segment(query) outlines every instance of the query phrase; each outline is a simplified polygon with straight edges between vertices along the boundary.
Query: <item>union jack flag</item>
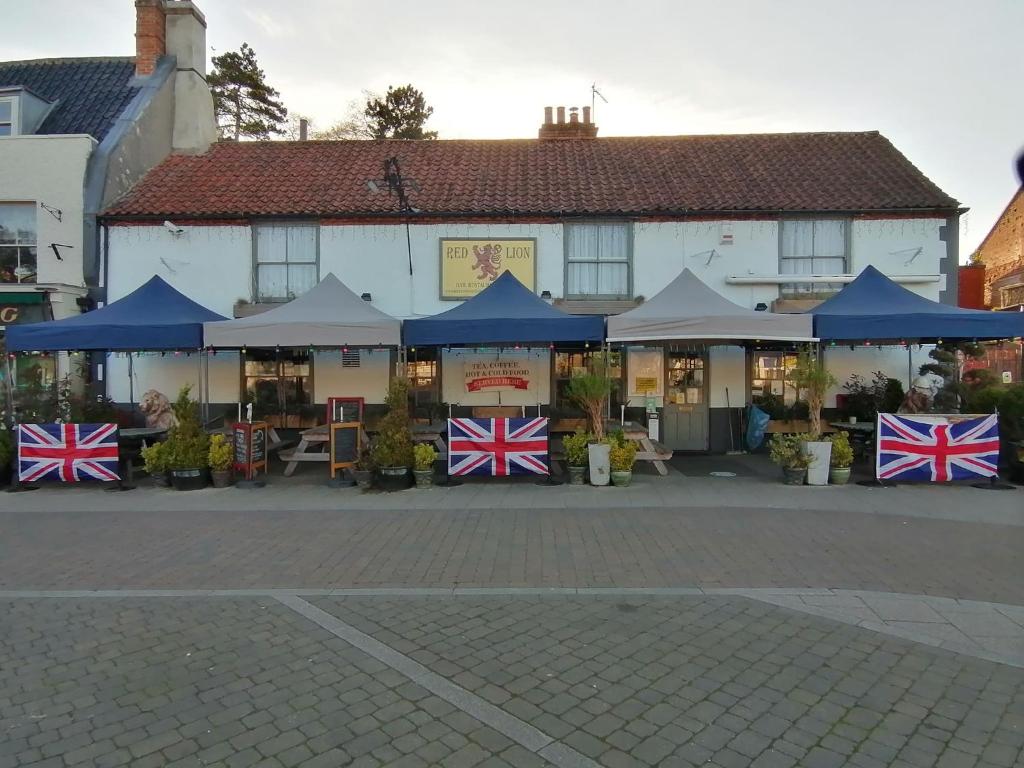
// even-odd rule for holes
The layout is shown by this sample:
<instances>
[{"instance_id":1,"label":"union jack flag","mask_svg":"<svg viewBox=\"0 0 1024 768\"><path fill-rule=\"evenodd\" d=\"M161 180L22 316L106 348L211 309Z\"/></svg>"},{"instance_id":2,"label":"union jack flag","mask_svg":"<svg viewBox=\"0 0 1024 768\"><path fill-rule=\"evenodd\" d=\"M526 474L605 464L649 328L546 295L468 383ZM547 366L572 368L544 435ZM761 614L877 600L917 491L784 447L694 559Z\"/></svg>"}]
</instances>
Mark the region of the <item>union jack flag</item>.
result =
<instances>
[{"instance_id":1,"label":"union jack flag","mask_svg":"<svg viewBox=\"0 0 1024 768\"><path fill-rule=\"evenodd\" d=\"M932 419L879 413L876 463L876 475L879 479L940 482L996 477L998 470L999 445L998 419L995 414L983 417L966 419L953 423L943 423Z\"/></svg>"},{"instance_id":2,"label":"union jack flag","mask_svg":"<svg viewBox=\"0 0 1024 768\"><path fill-rule=\"evenodd\" d=\"M489 419L455 418L448 421L449 438L448 469L450 475L472 475L503 476L523 474L549 475L548 456L548 418L493 418Z\"/></svg>"},{"instance_id":3,"label":"union jack flag","mask_svg":"<svg viewBox=\"0 0 1024 768\"><path fill-rule=\"evenodd\" d=\"M19 479L24 483L48 480L64 482L77 482L85 480L116 481L120 479L118 473L118 428L116 424L20 424L18 430Z\"/></svg>"}]
</instances>

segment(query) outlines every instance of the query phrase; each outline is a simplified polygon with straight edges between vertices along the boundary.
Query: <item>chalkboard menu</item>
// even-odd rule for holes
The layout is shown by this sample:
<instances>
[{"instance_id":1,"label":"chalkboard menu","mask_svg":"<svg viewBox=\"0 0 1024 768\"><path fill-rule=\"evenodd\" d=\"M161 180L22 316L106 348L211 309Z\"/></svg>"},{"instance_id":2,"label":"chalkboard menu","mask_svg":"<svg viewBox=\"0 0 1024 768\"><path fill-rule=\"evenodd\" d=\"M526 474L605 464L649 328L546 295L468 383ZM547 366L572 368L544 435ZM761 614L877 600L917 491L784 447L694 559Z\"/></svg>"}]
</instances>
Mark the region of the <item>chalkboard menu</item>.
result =
<instances>
[{"instance_id":1,"label":"chalkboard menu","mask_svg":"<svg viewBox=\"0 0 1024 768\"><path fill-rule=\"evenodd\" d=\"M265 473L267 464L267 445L268 425L264 422L241 422L233 425L234 458L234 468L237 472L241 472L248 481L254 479L257 472L262 469Z\"/></svg>"},{"instance_id":2,"label":"chalkboard menu","mask_svg":"<svg viewBox=\"0 0 1024 768\"><path fill-rule=\"evenodd\" d=\"M364 398L358 397L329 397L327 403L327 424L363 422Z\"/></svg>"},{"instance_id":3,"label":"chalkboard menu","mask_svg":"<svg viewBox=\"0 0 1024 768\"><path fill-rule=\"evenodd\" d=\"M335 477L338 469L344 469L354 466L358 458L361 444L361 429L362 425L358 422L337 422L330 424L330 454L329 458L331 478Z\"/></svg>"}]
</instances>

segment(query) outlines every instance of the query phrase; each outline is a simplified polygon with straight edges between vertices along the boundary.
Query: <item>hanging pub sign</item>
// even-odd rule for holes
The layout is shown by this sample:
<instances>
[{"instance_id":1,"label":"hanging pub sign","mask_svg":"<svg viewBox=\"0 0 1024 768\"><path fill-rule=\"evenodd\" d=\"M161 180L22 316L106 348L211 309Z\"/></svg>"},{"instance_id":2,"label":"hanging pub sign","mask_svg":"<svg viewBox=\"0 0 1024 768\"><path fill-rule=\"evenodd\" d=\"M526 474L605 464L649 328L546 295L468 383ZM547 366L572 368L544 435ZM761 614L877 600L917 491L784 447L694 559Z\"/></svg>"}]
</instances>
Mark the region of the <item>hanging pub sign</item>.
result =
<instances>
[{"instance_id":1,"label":"hanging pub sign","mask_svg":"<svg viewBox=\"0 0 1024 768\"><path fill-rule=\"evenodd\" d=\"M241 472L246 480L254 480L259 469L266 472L267 462L267 446L268 424L264 422L240 422L233 425L234 459L234 468L236 472Z\"/></svg>"},{"instance_id":2,"label":"hanging pub sign","mask_svg":"<svg viewBox=\"0 0 1024 768\"><path fill-rule=\"evenodd\" d=\"M529 357L495 358L490 356L465 359L464 365L465 392L472 393L491 391L529 390L534 373L532 361Z\"/></svg>"},{"instance_id":3,"label":"hanging pub sign","mask_svg":"<svg viewBox=\"0 0 1024 768\"><path fill-rule=\"evenodd\" d=\"M353 467L358 459L361 441L361 422L335 422L330 424L329 458L331 479L335 479L337 470Z\"/></svg>"},{"instance_id":4,"label":"hanging pub sign","mask_svg":"<svg viewBox=\"0 0 1024 768\"><path fill-rule=\"evenodd\" d=\"M329 397L327 401L327 423L331 424L339 422L363 422L364 398L358 397Z\"/></svg>"},{"instance_id":5,"label":"hanging pub sign","mask_svg":"<svg viewBox=\"0 0 1024 768\"><path fill-rule=\"evenodd\" d=\"M489 285L503 272L510 272L531 291L535 290L536 256L536 238L497 239L447 238L440 240L440 299L445 300L463 300L474 296Z\"/></svg>"}]
</instances>

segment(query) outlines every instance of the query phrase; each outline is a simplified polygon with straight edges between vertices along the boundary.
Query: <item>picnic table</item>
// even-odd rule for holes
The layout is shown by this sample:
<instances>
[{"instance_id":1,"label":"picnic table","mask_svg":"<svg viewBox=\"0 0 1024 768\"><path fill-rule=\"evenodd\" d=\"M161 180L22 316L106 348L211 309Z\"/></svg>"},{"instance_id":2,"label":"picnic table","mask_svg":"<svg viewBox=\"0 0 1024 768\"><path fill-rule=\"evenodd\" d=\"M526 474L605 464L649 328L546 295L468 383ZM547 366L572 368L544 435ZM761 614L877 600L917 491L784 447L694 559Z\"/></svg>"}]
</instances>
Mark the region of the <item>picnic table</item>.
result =
<instances>
[{"instance_id":1,"label":"picnic table","mask_svg":"<svg viewBox=\"0 0 1024 768\"><path fill-rule=\"evenodd\" d=\"M638 443L639 447L636 456L636 460L650 462L661 476L666 476L669 472L664 462L672 457L673 451L664 445L650 438L647 428L636 422L628 421L621 423L610 419L605 425L606 434L612 431L621 430L626 439ZM549 430L552 435L559 434L573 434L581 425L581 420L565 419L552 422ZM561 458L552 453L552 466Z\"/></svg>"},{"instance_id":2,"label":"picnic table","mask_svg":"<svg viewBox=\"0 0 1024 768\"><path fill-rule=\"evenodd\" d=\"M279 457L287 463L284 472L284 476L291 476L300 462L329 462L328 446L330 438L328 425L319 425L300 432L299 444L291 451L279 453ZM441 457L447 457L447 447L443 438L444 425L432 423L430 424L414 424L410 427L414 443L433 443ZM369 439L367 430L360 430L362 447L368 445Z\"/></svg>"},{"instance_id":3,"label":"picnic table","mask_svg":"<svg viewBox=\"0 0 1024 768\"><path fill-rule=\"evenodd\" d=\"M130 490L134 488L134 461L140 456L142 448L167 434L167 429L158 427L144 427L142 428L123 428L118 430L118 442L119 464L121 479L119 488L123 490Z\"/></svg>"},{"instance_id":4,"label":"picnic table","mask_svg":"<svg viewBox=\"0 0 1024 768\"><path fill-rule=\"evenodd\" d=\"M850 441L856 458L863 459L873 454L876 425L873 421L859 421L854 423L844 422L830 422L830 426L834 427L837 431L847 431L850 435Z\"/></svg>"}]
</instances>

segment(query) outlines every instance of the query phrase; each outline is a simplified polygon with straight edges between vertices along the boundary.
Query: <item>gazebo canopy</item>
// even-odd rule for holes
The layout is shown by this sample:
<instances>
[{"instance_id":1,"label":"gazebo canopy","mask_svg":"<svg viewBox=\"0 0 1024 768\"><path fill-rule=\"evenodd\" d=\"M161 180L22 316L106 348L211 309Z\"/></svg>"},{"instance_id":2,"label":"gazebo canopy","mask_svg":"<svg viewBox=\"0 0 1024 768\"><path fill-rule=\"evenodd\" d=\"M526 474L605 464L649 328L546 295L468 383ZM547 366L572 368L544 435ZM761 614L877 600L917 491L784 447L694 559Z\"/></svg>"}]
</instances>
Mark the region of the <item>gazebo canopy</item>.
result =
<instances>
[{"instance_id":1,"label":"gazebo canopy","mask_svg":"<svg viewBox=\"0 0 1024 768\"><path fill-rule=\"evenodd\" d=\"M406 345L434 345L540 343L581 341L602 341L604 336L604 318L592 315L570 315L548 304L523 285L509 272L503 272L491 285L463 303L438 315L405 321L403 331Z\"/></svg>"},{"instance_id":2,"label":"gazebo canopy","mask_svg":"<svg viewBox=\"0 0 1024 768\"><path fill-rule=\"evenodd\" d=\"M375 308L344 285L333 273L328 273L315 287L292 301L270 310L249 317L206 323L204 329L206 345L214 348L271 347L332 347L349 346L358 347L397 346L401 343L400 321Z\"/></svg>"},{"instance_id":3,"label":"gazebo canopy","mask_svg":"<svg viewBox=\"0 0 1024 768\"><path fill-rule=\"evenodd\" d=\"M689 268L685 270L659 293L638 307L608 319L608 341L613 342L633 342L687 340L773 341L813 341L811 318L798 314L777 314L747 309L726 299L703 282Z\"/></svg>"},{"instance_id":4,"label":"gazebo canopy","mask_svg":"<svg viewBox=\"0 0 1024 768\"><path fill-rule=\"evenodd\" d=\"M872 266L868 266L850 283L834 296L808 312L813 315L815 334L822 339L848 340L907 339L1000 339L1024 336L1024 313L1000 312L967 309L939 303L925 298L896 283Z\"/></svg>"},{"instance_id":5,"label":"gazebo canopy","mask_svg":"<svg viewBox=\"0 0 1024 768\"><path fill-rule=\"evenodd\" d=\"M154 276L138 289L100 309L64 319L32 324L9 326L6 330L6 343L9 351L109 350L116 351L199 349L203 344L203 322L225 319L193 301L175 289L158 276Z\"/></svg>"}]
</instances>

